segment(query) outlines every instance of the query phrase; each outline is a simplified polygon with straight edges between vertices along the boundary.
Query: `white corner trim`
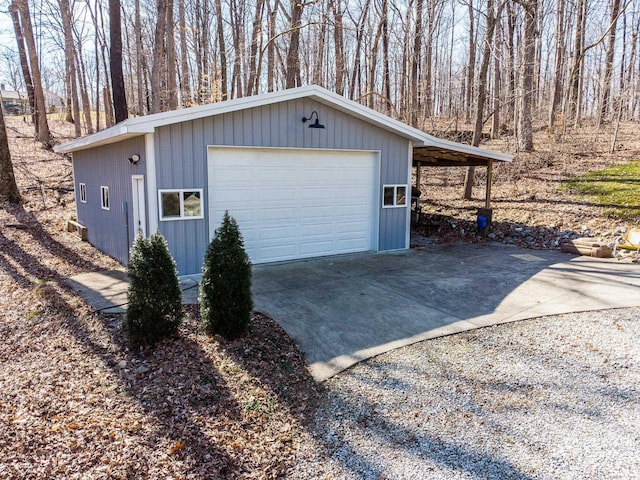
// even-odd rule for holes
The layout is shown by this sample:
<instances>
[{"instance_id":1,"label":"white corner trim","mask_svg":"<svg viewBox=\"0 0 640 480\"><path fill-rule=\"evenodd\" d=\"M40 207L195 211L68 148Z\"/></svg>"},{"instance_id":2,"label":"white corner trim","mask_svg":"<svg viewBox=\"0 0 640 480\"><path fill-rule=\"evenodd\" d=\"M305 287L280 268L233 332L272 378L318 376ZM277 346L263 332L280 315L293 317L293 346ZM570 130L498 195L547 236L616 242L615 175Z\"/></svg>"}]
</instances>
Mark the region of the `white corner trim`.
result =
<instances>
[{"instance_id":1,"label":"white corner trim","mask_svg":"<svg viewBox=\"0 0 640 480\"><path fill-rule=\"evenodd\" d=\"M145 136L145 158L146 166L147 188L147 201L148 223L148 235L155 233L158 229L159 224L158 215L158 203L156 197L157 193L156 164L155 154L154 133L147 133Z\"/></svg>"},{"instance_id":2,"label":"white corner trim","mask_svg":"<svg viewBox=\"0 0 640 480\"><path fill-rule=\"evenodd\" d=\"M411 220L412 214L411 210L412 204L411 200L412 196L412 177L413 155L413 143L408 141L408 155L407 176L407 180L408 190L407 192L408 206L406 214L406 229L405 248L410 248L411 236Z\"/></svg>"}]
</instances>

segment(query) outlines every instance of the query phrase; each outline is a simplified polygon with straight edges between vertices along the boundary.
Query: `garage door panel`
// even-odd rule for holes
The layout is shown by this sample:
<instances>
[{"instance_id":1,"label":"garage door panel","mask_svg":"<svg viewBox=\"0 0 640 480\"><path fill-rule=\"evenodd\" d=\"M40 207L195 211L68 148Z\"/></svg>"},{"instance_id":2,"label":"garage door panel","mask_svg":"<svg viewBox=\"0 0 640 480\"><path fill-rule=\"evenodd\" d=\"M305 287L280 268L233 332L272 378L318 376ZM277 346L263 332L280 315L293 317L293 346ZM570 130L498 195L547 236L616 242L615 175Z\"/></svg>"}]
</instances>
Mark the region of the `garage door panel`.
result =
<instances>
[{"instance_id":1,"label":"garage door panel","mask_svg":"<svg viewBox=\"0 0 640 480\"><path fill-rule=\"evenodd\" d=\"M210 148L209 167L209 218L219 223L226 209L236 218L245 241L245 247L253 263L259 263L375 249L374 232L377 191L377 156L370 152L345 152L314 150L238 149ZM218 226L212 224L211 233Z\"/></svg>"}]
</instances>

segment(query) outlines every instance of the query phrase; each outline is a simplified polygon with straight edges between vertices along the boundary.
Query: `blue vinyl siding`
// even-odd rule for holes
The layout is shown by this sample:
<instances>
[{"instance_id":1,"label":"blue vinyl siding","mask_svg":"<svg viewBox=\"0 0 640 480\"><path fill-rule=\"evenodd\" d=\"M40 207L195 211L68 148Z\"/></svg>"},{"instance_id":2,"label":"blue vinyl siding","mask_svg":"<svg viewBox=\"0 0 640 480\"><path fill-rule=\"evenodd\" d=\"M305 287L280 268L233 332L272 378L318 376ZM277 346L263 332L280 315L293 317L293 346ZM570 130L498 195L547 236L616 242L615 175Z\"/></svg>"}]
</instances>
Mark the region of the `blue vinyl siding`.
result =
<instances>
[{"instance_id":1,"label":"blue vinyl siding","mask_svg":"<svg viewBox=\"0 0 640 480\"><path fill-rule=\"evenodd\" d=\"M134 237L132 201L132 192L131 175L145 175L144 137L137 137L113 144L75 152L73 156L74 172L74 181L78 221L87 227L88 241L101 251L111 256L125 265L128 261L129 249ZM109 187L110 210L101 209L101 186ZM87 203L80 202L79 183L86 183ZM127 159L134 154L140 155L141 159L136 165L131 165ZM123 202L126 202L127 212L123 211ZM128 232L126 227L127 215L129 226Z\"/></svg>"},{"instance_id":2,"label":"blue vinyl siding","mask_svg":"<svg viewBox=\"0 0 640 480\"><path fill-rule=\"evenodd\" d=\"M203 208L207 206L207 147L211 145L301 148L320 148L380 151L381 162L379 190L385 184L406 184L408 175L409 140L355 118L340 111L309 99L301 99L160 127L155 131L155 142L157 189L177 189L202 188L204 193ZM181 275L199 273L206 248L209 242L208 212L204 210L205 219L159 222L159 229L167 240ZM406 208L382 209L379 204L379 250L392 250L406 248L407 224L407 212ZM308 129L309 123L301 123L302 116L308 117L313 110L318 112L321 123L325 125L326 129Z\"/></svg>"}]
</instances>

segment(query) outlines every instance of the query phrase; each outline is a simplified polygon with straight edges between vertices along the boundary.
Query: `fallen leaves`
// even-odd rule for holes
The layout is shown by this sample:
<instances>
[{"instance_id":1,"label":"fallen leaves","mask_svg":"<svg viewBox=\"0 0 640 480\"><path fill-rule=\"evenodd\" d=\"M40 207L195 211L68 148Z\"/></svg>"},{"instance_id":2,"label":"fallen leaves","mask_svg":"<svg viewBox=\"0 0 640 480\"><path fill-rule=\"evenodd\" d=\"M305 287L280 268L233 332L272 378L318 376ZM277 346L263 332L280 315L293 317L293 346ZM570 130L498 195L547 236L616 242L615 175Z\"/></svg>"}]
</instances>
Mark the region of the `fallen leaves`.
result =
<instances>
[{"instance_id":1,"label":"fallen leaves","mask_svg":"<svg viewBox=\"0 0 640 480\"><path fill-rule=\"evenodd\" d=\"M304 423L310 417L321 390L310 377L298 348L272 320L258 314L252 321L246 338L232 342L202 334L197 307L191 307L178 335L161 343L155 350L132 350L122 335L122 317L96 315L65 286L64 279L84 271L112 269L120 265L65 231L61 222L74 211L73 194L60 189L56 198L50 189L28 190L36 177L52 184L69 181L70 162L41 149L30 158L33 142L28 138L11 140L20 169L15 173L26 200L22 206L1 205L0 214L0 357L0 477L16 479L95 478L133 479L142 478L279 478L303 450L312 447L303 437ZM12 223L26 228L3 228Z\"/></svg>"}]
</instances>

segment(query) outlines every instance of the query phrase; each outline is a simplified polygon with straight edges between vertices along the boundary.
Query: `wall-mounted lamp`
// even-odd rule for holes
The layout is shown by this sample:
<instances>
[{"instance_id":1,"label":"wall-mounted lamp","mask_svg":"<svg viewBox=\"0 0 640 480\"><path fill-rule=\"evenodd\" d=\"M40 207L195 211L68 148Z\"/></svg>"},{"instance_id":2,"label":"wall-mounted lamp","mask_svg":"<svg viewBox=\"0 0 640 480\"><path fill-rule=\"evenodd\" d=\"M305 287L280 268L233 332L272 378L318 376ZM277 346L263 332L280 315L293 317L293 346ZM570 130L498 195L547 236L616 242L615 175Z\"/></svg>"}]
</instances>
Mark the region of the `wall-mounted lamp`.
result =
<instances>
[{"instance_id":1,"label":"wall-mounted lamp","mask_svg":"<svg viewBox=\"0 0 640 480\"><path fill-rule=\"evenodd\" d=\"M315 114L316 119L314 123L310 124L309 127L310 128L324 129L326 127L325 126L319 123L319 119L317 111L313 111L310 116L311 117L303 117L301 122L305 123L313 118L314 114Z\"/></svg>"},{"instance_id":2,"label":"wall-mounted lamp","mask_svg":"<svg viewBox=\"0 0 640 480\"><path fill-rule=\"evenodd\" d=\"M141 155L135 154L128 158L128 161L133 165L137 164L140 160L140 156Z\"/></svg>"}]
</instances>

